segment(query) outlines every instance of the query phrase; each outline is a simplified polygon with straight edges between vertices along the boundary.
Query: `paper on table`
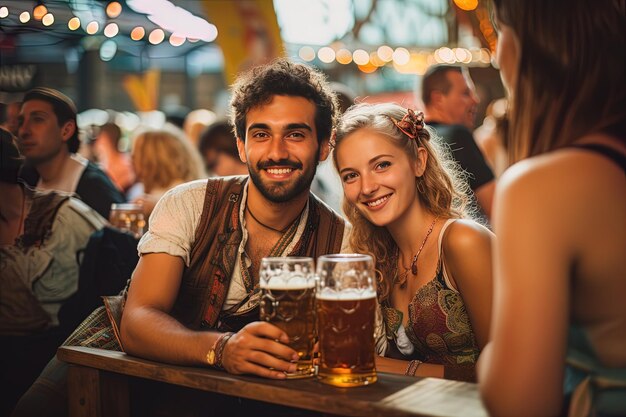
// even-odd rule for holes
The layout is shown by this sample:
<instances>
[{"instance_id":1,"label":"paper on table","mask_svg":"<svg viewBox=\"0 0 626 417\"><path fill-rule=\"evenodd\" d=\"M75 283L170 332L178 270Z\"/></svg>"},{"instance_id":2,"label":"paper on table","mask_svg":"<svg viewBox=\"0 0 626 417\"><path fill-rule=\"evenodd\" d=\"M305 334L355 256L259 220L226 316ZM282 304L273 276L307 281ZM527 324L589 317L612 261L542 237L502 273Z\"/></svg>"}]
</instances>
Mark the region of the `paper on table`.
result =
<instances>
[{"instance_id":1,"label":"paper on table","mask_svg":"<svg viewBox=\"0 0 626 417\"><path fill-rule=\"evenodd\" d=\"M426 415L441 416L489 417L480 398L477 384L433 378L425 378L383 399L381 403L387 405L391 405L395 408L413 412L418 411Z\"/></svg>"}]
</instances>

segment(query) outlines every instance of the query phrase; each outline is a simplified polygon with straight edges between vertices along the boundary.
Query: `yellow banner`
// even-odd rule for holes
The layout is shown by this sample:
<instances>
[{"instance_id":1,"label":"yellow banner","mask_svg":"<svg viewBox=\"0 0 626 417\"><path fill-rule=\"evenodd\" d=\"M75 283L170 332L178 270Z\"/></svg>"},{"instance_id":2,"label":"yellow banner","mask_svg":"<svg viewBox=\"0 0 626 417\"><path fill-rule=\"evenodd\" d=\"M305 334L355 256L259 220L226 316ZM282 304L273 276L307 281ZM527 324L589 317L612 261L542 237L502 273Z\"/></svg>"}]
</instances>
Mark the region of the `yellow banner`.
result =
<instances>
[{"instance_id":1,"label":"yellow banner","mask_svg":"<svg viewBox=\"0 0 626 417\"><path fill-rule=\"evenodd\" d=\"M216 41L223 51L224 59L224 74L226 82L230 85L239 73L253 66L267 62L277 57L284 55L284 49L272 0L202 0L209 21L217 27L218 33Z\"/></svg>"},{"instance_id":2,"label":"yellow banner","mask_svg":"<svg viewBox=\"0 0 626 417\"><path fill-rule=\"evenodd\" d=\"M143 112L157 110L159 103L159 91L160 71L157 69L150 69L140 76L133 74L126 75L123 79L123 86L130 97L136 109Z\"/></svg>"}]
</instances>

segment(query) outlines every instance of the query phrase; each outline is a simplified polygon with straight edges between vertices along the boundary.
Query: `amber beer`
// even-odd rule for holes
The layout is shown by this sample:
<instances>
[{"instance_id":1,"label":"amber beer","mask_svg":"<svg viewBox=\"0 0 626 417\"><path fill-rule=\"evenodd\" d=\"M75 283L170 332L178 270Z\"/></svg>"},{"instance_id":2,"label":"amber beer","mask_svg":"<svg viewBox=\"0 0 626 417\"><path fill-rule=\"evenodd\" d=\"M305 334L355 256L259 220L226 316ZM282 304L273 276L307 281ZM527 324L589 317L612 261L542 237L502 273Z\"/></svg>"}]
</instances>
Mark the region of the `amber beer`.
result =
<instances>
[{"instance_id":1,"label":"amber beer","mask_svg":"<svg viewBox=\"0 0 626 417\"><path fill-rule=\"evenodd\" d=\"M317 310L319 327L320 347L320 365L317 377L323 382L333 385L343 387L366 385L376 381L375 361L374 330L376 302L376 294L372 290L359 294L347 292L343 294L326 296L322 293L317 296Z\"/></svg>"},{"instance_id":2,"label":"amber beer","mask_svg":"<svg viewBox=\"0 0 626 417\"><path fill-rule=\"evenodd\" d=\"M374 337L376 305L376 293L374 285L373 261L371 256L356 254L328 255L318 258L318 282L316 294L316 303L320 356L318 375L321 382L340 387L353 387L371 384L377 380L375 365L375 341Z\"/></svg>"},{"instance_id":3,"label":"amber beer","mask_svg":"<svg viewBox=\"0 0 626 417\"><path fill-rule=\"evenodd\" d=\"M260 284L261 291L260 312L260 319L271 323L282 329L289 337L289 346L299 354L296 371L292 373L287 373L287 378L301 378L313 376L315 372L315 368L313 364L313 349L316 341L315 322L315 281L312 258L266 258L262 260Z\"/></svg>"},{"instance_id":4,"label":"amber beer","mask_svg":"<svg viewBox=\"0 0 626 417\"><path fill-rule=\"evenodd\" d=\"M112 226L123 231L133 234L136 238L140 238L144 234L146 223L144 217L142 206L138 204L130 203L113 203L110 210L109 221Z\"/></svg>"}]
</instances>

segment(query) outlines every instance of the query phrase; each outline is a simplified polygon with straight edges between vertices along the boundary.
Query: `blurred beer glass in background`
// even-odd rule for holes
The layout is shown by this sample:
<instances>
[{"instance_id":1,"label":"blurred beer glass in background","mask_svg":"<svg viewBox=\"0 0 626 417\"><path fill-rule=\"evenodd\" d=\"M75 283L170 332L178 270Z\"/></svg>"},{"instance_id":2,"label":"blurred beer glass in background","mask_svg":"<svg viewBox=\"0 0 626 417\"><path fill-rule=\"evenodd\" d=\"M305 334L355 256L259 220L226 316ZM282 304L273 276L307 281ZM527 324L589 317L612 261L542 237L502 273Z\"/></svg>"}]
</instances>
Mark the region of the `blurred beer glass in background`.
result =
<instances>
[{"instance_id":1,"label":"blurred beer glass in background","mask_svg":"<svg viewBox=\"0 0 626 417\"><path fill-rule=\"evenodd\" d=\"M292 373L287 373L287 378L301 378L313 376L315 372L313 364L313 348L316 341L315 324L315 277L314 262L312 258L304 257L262 258L260 269L260 287L261 291L260 312L260 320L272 323L286 332L290 340L289 346L298 352L299 358L296 371Z\"/></svg>"},{"instance_id":2,"label":"blurred beer glass in background","mask_svg":"<svg viewBox=\"0 0 626 417\"><path fill-rule=\"evenodd\" d=\"M146 224L141 204L127 203L120 204L116 203L112 203L109 217L109 221L112 226L123 231L133 234L136 238L140 238L144 233Z\"/></svg>"},{"instance_id":3,"label":"blurred beer glass in background","mask_svg":"<svg viewBox=\"0 0 626 417\"><path fill-rule=\"evenodd\" d=\"M375 365L375 343L374 336L375 324L376 298L374 266L372 257L368 255L352 254L320 256L317 262L318 281L316 295L320 358L318 377L322 382L339 387L351 387L372 384L377 380Z\"/></svg>"}]
</instances>

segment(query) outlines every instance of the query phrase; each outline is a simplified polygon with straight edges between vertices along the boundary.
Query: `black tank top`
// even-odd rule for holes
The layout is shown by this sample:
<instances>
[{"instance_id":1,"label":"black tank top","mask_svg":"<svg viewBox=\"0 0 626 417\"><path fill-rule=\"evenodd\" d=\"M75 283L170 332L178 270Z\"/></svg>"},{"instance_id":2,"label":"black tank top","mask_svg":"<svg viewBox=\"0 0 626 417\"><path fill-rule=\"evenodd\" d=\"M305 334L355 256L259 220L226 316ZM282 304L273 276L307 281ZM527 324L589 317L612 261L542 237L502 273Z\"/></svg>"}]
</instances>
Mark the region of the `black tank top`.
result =
<instances>
[{"instance_id":1,"label":"black tank top","mask_svg":"<svg viewBox=\"0 0 626 417\"><path fill-rule=\"evenodd\" d=\"M620 152L608 146L600 144L574 144L567 146L569 147L588 150L604 156L612 161L622 168L622 170L626 172L626 156Z\"/></svg>"}]
</instances>

